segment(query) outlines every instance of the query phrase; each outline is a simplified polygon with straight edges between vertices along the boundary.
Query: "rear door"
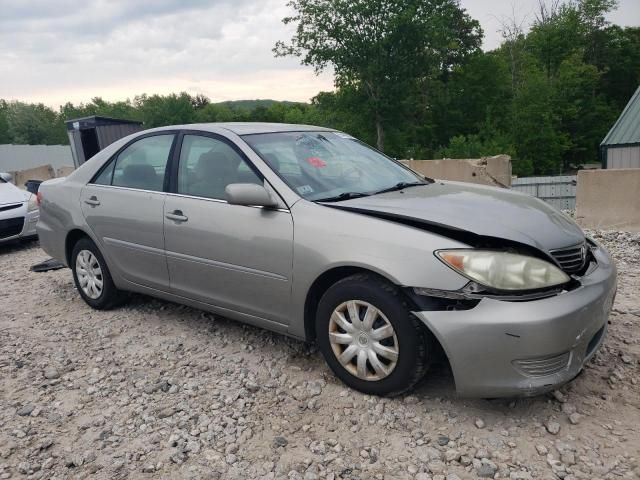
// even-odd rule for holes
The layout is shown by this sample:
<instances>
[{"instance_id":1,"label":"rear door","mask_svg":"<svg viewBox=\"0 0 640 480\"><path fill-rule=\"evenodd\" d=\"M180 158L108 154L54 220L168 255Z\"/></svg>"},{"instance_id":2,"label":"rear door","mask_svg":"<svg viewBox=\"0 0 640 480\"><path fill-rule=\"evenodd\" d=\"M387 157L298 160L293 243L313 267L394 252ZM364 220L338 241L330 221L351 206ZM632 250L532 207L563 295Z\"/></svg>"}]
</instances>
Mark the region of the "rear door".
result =
<instances>
[{"instance_id":1,"label":"rear door","mask_svg":"<svg viewBox=\"0 0 640 480\"><path fill-rule=\"evenodd\" d=\"M174 173L174 185L165 202L165 243L172 291L176 294L247 315L246 321L275 327L272 322L283 325L287 323L291 288L293 236L293 220L287 208L277 209L232 205L225 200L225 187L232 183L251 183L264 184L264 180L232 142L224 137L186 134L183 138L177 166Z\"/></svg>"},{"instance_id":2,"label":"rear door","mask_svg":"<svg viewBox=\"0 0 640 480\"><path fill-rule=\"evenodd\" d=\"M133 283L165 291L169 289L169 279L164 248L163 224L164 220L163 209L166 196L164 190L167 166L176 134L162 132L158 134L146 135L130 144L116 155L83 190L81 196L82 209L88 225L92 229L109 261L125 279Z\"/></svg>"}]
</instances>

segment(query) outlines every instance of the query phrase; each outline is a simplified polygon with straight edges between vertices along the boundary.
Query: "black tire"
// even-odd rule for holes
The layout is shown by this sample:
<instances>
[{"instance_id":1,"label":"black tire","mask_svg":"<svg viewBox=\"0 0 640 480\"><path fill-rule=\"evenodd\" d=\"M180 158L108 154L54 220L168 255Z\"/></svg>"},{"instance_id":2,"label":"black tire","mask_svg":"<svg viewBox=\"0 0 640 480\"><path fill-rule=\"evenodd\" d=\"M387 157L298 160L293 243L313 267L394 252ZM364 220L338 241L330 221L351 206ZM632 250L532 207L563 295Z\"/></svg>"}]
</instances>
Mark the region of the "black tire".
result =
<instances>
[{"instance_id":1,"label":"black tire","mask_svg":"<svg viewBox=\"0 0 640 480\"><path fill-rule=\"evenodd\" d=\"M332 371L348 386L363 393L381 396L396 396L411 390L424 376L427 371L432 350L430 334L411 313L409 304L398 288L384 279L373 274L356 274L339 281L327 290L319 302L316 319L316 337L319 347ZM329 337L330 319L335 309L351 300L365 302L374 306L384 315L393 328L396 337L392 340L398 351L397 363L388 376L375 380L361 379L342 365L332 347ZM367 372L373 372L370 361Z\"/></svg>"},{"instance_id":2,"label":"black tire","mask_svg":"<svg viewBox=\"0 0 640 480\"><path fill-rule=\"evenodd\" d=\"M125 298L124 292L118 290L114 284L106 263L100 251L93 241L86 237L80 239L74 246L70 260L70 267L72 271L75 285L80 295L87 304L93 308L99 310L108 310L116 307L122 303ZM77 265L77 258L81 251L88 251L92 253L96 259L102 272L101 278L103 283L101 294L96 298L91 298L82 290L76 269Z\"/></svg>"}]
</instances>

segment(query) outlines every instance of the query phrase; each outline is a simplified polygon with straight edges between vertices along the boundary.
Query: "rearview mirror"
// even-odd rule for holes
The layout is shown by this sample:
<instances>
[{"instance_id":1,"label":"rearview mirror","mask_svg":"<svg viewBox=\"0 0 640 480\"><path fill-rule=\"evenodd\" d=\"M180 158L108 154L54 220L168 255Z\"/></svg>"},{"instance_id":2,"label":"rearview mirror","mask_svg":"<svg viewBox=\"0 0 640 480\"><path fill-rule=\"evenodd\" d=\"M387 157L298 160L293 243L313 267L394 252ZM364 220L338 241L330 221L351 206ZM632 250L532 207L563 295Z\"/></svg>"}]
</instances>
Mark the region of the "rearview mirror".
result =
<instances>
[{"instance_id":1,"label":"rearview mirror","mask_svg":"<svg viewBox=\"0 0 640 480\"><path fill-rule=\"evenodd\" d=\"M13 178L14 177L10 174L5 172L0 172L0 177L3 180L7 182L12 182Z\"/></svg>"},{"instance_id":2,"label":"rearview mirror","mask_svg":"<svg viewBox=\"0 0 640 480\"><path fill-rule=\"evenodd\" d=\"M277 202L263 186L257 184L247 183L238 183L229 185L225 188L225 192L227 200L230 204L250 206L275 207L277 206Z\"/></svg>"}]
</instances>

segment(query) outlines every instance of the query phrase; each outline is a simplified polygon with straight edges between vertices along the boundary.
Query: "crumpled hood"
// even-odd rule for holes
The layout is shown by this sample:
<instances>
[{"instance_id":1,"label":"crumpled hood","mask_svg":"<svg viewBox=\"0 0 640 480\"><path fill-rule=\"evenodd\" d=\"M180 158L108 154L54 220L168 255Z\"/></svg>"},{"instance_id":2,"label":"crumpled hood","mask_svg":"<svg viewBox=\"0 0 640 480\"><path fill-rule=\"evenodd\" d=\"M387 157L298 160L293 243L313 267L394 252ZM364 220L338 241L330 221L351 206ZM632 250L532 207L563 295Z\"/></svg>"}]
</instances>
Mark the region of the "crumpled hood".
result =
<instances>
[{"instance_id":1,"label":"crumpled hood","mask_svg":"<svg viewBox=\"0 0 640 480\"><path fill-rule=\"evenodd\" d=\"M0 183L0 205L15 203L20 203L26 201L29 197L29 193L19 189L14 185L10 183Z\"/></svg>"},{"instance_id":2,"label":"crumpled hood","mask_svg":"<svg viewBox=\"0 0 640 480\"><path fill-rule=\"evenodd\" d=\"M569 218L537 198L510 190L458 182L437 181L431 184L408 188L403 190L340 202L333 205L343 209L354 209L364 213L382 213L387 218L393 215L473 233L479 236L501 238L527 245L544 251L576 245L584 241L585 237L580 228Z\"/></svg>"}]
</instances>

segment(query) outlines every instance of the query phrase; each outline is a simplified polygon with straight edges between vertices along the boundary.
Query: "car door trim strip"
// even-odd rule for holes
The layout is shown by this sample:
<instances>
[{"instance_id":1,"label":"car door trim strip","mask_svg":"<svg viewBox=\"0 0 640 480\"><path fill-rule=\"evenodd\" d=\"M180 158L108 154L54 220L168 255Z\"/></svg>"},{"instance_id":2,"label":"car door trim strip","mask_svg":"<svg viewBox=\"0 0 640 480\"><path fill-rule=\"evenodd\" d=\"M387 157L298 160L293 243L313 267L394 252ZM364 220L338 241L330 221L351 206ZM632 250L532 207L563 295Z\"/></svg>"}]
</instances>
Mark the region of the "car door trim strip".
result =
<instances>
[{"instance_id":1,"label":"car door trim strip","mask_svg":"<svg viewBox=\"0 0 640 480\"><path fill-rule=\"evenodd\" d=\"M259 270L242 266L213 260L189 255L176 252L167 251L166 254L168 258L170 258L192 262L229 270L237 271L248 274L270 278L282 281L288 281L288 277L271 272Z\"/></svg>"}]
</instances>

